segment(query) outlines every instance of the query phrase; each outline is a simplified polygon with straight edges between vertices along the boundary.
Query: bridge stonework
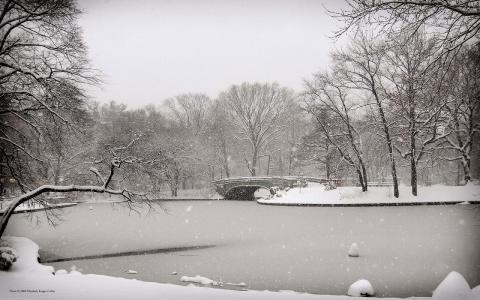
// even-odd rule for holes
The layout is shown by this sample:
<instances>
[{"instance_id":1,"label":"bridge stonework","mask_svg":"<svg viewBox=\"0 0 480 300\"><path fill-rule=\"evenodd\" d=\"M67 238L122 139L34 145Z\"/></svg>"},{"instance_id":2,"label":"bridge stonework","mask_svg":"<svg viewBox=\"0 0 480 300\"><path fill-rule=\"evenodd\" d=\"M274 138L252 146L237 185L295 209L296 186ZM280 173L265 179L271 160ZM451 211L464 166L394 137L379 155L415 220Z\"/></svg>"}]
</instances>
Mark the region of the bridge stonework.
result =
<instances>
[{"instance_id":1,"label":"bridge stonework","mask_svg":"<svg viewBox=\"0 0 480 300\"><path fill-rule=\"evenodd\" d=\"M280 189L291 188L300 185L304 185L308 181L323 183L331 181L326 179L309 177L293 176L276 176L272 177L244 177L226 178L214 181L213 182L217 192L225 198L223 199L234 200L254 200L254 192L260 188L264 188L268 190L273 194L275 193L274 189L276 188Z\"/></svg>"}]
</instances>

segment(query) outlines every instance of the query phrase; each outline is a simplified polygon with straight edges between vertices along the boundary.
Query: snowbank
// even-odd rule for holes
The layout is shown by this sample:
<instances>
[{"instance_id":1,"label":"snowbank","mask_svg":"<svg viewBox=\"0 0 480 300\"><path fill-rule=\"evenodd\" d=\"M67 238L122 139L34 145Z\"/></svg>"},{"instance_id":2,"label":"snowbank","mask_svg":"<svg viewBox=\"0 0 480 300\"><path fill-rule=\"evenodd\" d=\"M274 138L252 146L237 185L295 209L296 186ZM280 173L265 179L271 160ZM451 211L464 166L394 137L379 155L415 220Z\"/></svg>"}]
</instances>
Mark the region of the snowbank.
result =
<instances>
[{"instance_id":1,"label":"snowbank","mask_svg":"<svg viewBox=\"0 0 480 300\"><path fill-rule=\"evenodd\" d=\"M300 188L293 188L288 191L279 191L275 197L259 199L258 203L262 204L301 205L388 205L403 204L426 203L458 203L465 202L480 201L480 185L454 186L435 185L433 186L420 186L418 190L418 197L411 195L411 188L407 186L399 186L400 197L398 199L393 196L393 187L369 187L368 192L362 192L359 187L342 187L332 190L326 190L322 184L309 183L308 187Z\"/></svg>"},{"instance_id":2,"label":"snowbank","mask_svg":"<svg viewBox=\"0 0 480 300\"><path fill-rule=\"evenodd\" d=\"M470 288L468 284L461 274L457 273L459 272L451 271L447 276L434 291L433 294L432 300L450 300L454 299L471 300L476 300L474 293Z\"/></svg>"},{"instance_id":3,"label":"snowbank","mask_svg":"<svg viewBox=\"0 0 480 300\"><path fill-rule=\"evenodd\" d=\"M292 292L287 293L264 291L238 291L189 286L182 286L138 281L133 279L116 278L98 275L83 275L74 270L68 274L65 270L58 271L56 276L52 274L53 268L41 265L37 261L38 246L27 238L8 237L7 241L16 251L18 255L18 261L9 272L0 272L0 299L26 299L30 298L62 300L66 299L77 300L87 299L91 300L100 299L106 300L129 299L135 300L142 299L157 299L168 300L193 299L197 300L206 299L216 300L221 299L237 300L244 299L259 299L292 300L296 299L305 300L343 300L362 299L357 297L340 296L316 295Z\"/></svg>"},{"instance_id":4,"label":"snowbank","mask_svg":"<svg viewBox=\"0 0 480 300\"><path fill-rule=\"evenodd\" d=\"M371 297L375 295L375 292L371 284L368 280L364 279L360 279L352 284L349 288L347 294L348 295L358 297Z\"/></svg>"}]
</instances>

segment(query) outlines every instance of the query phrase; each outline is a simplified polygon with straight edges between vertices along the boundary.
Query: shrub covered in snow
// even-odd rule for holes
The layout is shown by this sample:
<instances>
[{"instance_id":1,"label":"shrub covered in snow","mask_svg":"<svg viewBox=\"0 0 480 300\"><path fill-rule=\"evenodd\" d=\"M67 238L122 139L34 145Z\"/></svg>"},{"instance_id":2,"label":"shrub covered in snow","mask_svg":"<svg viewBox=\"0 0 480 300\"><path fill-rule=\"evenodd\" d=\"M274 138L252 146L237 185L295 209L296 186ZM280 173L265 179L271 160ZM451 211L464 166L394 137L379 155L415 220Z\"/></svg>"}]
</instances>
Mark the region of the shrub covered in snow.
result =
<instances>
[{"instance_id":1,"label":"shrub covered in snow","mask_svg":"<svg viewBox=\"0 0 480 300\"><path fill-rule=\"evenodd\" d=\"M336 187L336 186L334 182L328 182L323 184L325 192L326 191L332 190L337 188Z\"/></svg>"},{"instance_id":2,"label":"shrub covered in snow","mask_svg":"<svg viewBox=\"0 0 480 300\"><path fill-rule=\"evenodd\" d=\"M13 248L5 246L1 247L0 248L0 270L5 271L9 270L13 263L16 261L17 257L15 252Z\"/></svg>"},{"instance_id":3,"label":"shrub covered in snow","mask_svg":"<svg viewBox=\"0 0 480 300\"><path fill-rule=\"evenodd\" d=\"M347 295L355 297L371 297L375 295L375 292L371 284L368 280L362 279L360 279L351 285L348 290Z\"/></svg>"}]
</instances>

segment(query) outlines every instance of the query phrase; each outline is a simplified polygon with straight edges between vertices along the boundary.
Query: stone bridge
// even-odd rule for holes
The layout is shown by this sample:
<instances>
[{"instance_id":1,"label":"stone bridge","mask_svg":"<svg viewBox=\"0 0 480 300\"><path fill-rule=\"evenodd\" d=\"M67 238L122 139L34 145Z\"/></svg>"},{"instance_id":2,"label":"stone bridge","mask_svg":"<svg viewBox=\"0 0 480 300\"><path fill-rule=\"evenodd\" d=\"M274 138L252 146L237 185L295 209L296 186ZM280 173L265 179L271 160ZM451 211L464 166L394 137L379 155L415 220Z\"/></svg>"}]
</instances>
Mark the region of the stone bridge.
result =
<instances>
[{"instance_id":1,"label":"stone bridge","mask_svg":"<svg viewBox=\"0 0 480 300\"><path fill-rule=\"evenodd\" d=\"M320 178L297 176L274 176L270 177L240 177L224 178L219 180L213 181L217 192L225 198L223 199L236 200L254 200L254 193L260 188L264 188L271 191L270 193L274 194L276 188L281 189L296 187L300 185L305 186L309 181L312 182L325 183L331 181L335 182L335 180L329 180Z\"/></svg>"}]
</instances>

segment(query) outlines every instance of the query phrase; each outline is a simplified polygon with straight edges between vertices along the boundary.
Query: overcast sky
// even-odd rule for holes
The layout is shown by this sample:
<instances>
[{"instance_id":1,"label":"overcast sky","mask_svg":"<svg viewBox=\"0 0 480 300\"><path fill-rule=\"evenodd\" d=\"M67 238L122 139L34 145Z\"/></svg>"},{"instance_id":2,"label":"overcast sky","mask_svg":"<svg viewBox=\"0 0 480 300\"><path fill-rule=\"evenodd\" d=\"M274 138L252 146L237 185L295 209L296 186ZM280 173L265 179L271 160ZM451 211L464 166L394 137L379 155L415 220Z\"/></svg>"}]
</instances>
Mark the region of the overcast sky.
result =
<instances>
[{"instance_id":1,"label":"overcast sky","mask_svg":"<svg viewBox=\"0 0 480 300\"><path fill-rule=\"evenodd\" d=\"M151 103L157 105L167 98L183 93L192 92L205 93L213 98L231 85L247 81L276 82L299 91L303 85L303 80L326 65L329 59L328 53L336 45L330 37L338 24L327 15L324 6L333 9L345 6L344 1L336 0L190 0L78 0L80 7L84 12L80 20L84 33L84 38L89 49L89 56L94 66L103 72L105 83L102 89L95 89L89 92L96 101L105 103L113 100L127 104L132 109Z\"/></svg>"}]
</instances>

